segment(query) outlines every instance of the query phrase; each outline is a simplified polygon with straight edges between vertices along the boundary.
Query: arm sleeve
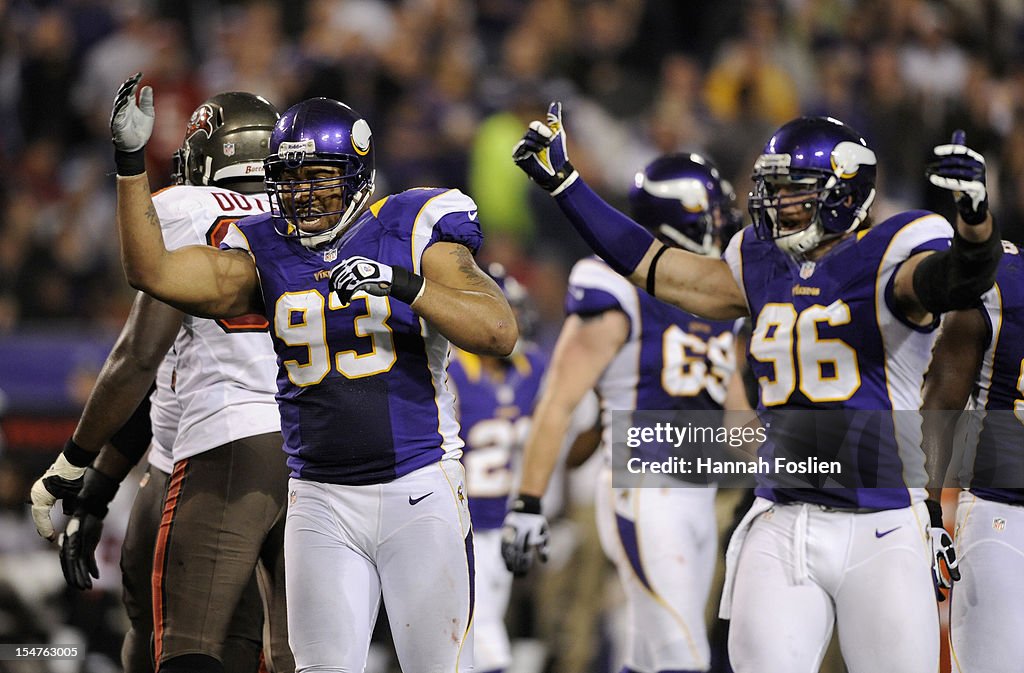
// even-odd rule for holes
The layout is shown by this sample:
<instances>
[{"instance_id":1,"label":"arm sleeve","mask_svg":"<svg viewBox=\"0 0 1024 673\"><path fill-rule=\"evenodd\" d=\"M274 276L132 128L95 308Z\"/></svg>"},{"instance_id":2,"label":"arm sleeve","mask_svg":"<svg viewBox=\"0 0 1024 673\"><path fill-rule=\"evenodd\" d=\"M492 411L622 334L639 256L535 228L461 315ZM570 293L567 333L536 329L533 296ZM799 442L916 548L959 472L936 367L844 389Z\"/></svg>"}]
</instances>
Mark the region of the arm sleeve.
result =
<instances>
[{"instance_id":1,"label":"arm sleeve","mask_svg":"<svg viewBox=\"0 0 1024 673\"><path fill-rule=\"evenodd\" d=\"M554 199L569 220L591 248L617 272L628 276L635 270L655 239L650 232L608 204L589 188L582 179L578 179Z\"/></svg>"},{"instance_id":2,"label":"arm sleeve","mask_svg":"<svg viewBox=\"0 0 1024 673\"><path fill-rule=\"evenodd\" d=\"M131 416L125 423L110 439L110 443L117 451L130 460L133 464L138 462L145 453L152 438L152 430L150 418L150 395L153 391L152 387L149 392L142 400Z\"/></svg>"}]
</instances>

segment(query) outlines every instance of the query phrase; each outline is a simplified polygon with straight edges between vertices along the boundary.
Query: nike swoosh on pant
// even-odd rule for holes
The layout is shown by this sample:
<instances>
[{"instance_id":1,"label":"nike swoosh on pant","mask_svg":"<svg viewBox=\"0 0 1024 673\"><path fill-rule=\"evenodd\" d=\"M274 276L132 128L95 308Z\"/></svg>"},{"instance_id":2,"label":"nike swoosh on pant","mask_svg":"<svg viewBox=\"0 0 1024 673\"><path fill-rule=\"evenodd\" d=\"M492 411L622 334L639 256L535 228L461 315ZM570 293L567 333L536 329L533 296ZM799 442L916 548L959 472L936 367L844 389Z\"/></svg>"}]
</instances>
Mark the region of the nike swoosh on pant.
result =
<instances>
[{"instance_id":1,"label":"nike swoosh on pant","mask_svg":"<svg viewBox=\"0 0 1024 673\"><path fill-rule=\"evenodd\" d=\"M408 501L410 505L415 505L419 503L419 502L433 494L433 491L427 494L414 499L412 496L409 496Z\"/></svg>"}]
</instances>

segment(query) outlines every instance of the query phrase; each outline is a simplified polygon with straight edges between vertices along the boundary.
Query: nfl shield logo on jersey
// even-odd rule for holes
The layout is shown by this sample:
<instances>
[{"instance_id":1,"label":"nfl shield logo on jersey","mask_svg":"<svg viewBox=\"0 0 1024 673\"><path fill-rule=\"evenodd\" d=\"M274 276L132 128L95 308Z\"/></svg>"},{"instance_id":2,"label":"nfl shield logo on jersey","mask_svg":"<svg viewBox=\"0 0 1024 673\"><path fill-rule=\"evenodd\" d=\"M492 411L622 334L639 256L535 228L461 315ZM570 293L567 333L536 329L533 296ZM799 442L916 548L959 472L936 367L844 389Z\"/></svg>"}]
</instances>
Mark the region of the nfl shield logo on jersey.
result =
<instances>
[{"instance_id":1,"label":"nfl shield logo on jersey","mask_svg":"<svg viewBox=\"0 0 1024 673\"><path fill-rule=\"evenodd\" d=\"M225 157L232 157L235 153L235 143L223 143L223 152Z\"/></svg>"},{"instance_id":2,"label":"nfl shield logo on jersey","mask_svg":"<svg viewBox=\"0 0 1024 673\"><path fill-rule=\"evenodd\" d=\"M1006 525L1006 518L998 517L993 519L993 529L1000 532L1004 530Z\"/></svg>"},{"instance_id":3,"label":"nfl shield logo on jersey","mask_svg":"<svg viewBox=\"0 0 1024 673\"><path fill-rule=\"evenodd\" d=\"M799 274L802 279L806 279L810 278L813 274L815 269L815 262L811 261L804 261L800 268Z\"/></svg>"},{"instance_id":4,"label":"nfl shield logo on jersey","mask_svg":"<svg viewBox=\"0 0 1024 673\"><path fill-rule=\"evenodd\" d=\"M328 263L336 260L338 255L338 249L328 249L323 252L323 260Z\"/></svg>"}]
</instances>

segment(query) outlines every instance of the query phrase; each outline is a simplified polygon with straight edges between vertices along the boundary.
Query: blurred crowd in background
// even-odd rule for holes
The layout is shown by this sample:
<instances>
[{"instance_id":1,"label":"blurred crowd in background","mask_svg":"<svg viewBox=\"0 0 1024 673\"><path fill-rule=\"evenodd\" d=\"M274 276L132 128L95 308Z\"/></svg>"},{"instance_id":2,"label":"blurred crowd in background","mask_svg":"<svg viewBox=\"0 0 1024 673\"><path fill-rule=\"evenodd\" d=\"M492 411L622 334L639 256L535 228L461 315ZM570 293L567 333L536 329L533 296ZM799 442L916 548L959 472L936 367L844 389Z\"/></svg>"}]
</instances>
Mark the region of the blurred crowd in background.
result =
<instances>
[{"instance_id":1,"label":"blurred crowd in background","mask_svg":"<svg viewBox=\"0 0 1024 673\"><path fill-rule=\"evenodd\" d=\"M774 128L799 114L829 114L859 130L878 154L880 179L875 221L894 211L922 207L952 216L948 195L930 191L922 169L931 147L947 140L953 128L966 129L968 144L986 156L992 207L1005 238L1024 244L1024 3L1018 0L297 0L234 2L214 0L0 0L0 338L26 332L117 334L133 297L121 270L114 224L115 186L108 122L112 96L124 78L141 69L156 94L157 125L147 155L152 189L164 187L189 114L207 96L230 89L263 94L282 110L305 97L326 96L344 101L369 119L376 143L379 196L419 185L458 187L476 199L485 236L481 262L500 261L530 289L540 316L539 340L551 344L560 326L567 271L587 250L545 194L531 185L511 161L511 149L531 119L540 118L552 98L564 101L572 160L593 187L620 207L637 170L660 153L695 150L708 153L734 185L744 211L751 167ZM29 521L17 540L26 480L0 461L0 515L0 555L38 542Z\"/></svg>"},{"instance_id":2,"label":"blurred crowd in background","mask_svg":"<svg viewBox=\"0 0 1024 673\"><path fill-rule=\"evenodd\" d=\"M487 240L483 256L505 262L535 292L544 318L558 324L566 270L586 249L509 159L512 145L552 97L564 100L573 160L590 183L615 203L621 201L637 169L660 152L698 150L711 154L744 201L753 160L774 128L798 114L832 114L861 132L879 155L881 203L875 219L890 209L918 207L946 210L948 200L927 191L922 166L929 149L956 128L965 128L969 144L987 156L995 212L1008 239L1024 239L1024 4L1016 0L719 0L710 3L657 0L319 0L245 2L158 0L0 0L0 333L38 322L120 326L130 298L119 264L113 223L114 191L108 124L111 95L128 75L139 69L156 92L157 126L148 157L153 190L164 186L189 113L204 97L229 89L260 93L282 110L304 98L323 95L345 101L369 119L377 142L378 194L431 184L461 188L476 199Z\"/></svg>"}]
</instances>

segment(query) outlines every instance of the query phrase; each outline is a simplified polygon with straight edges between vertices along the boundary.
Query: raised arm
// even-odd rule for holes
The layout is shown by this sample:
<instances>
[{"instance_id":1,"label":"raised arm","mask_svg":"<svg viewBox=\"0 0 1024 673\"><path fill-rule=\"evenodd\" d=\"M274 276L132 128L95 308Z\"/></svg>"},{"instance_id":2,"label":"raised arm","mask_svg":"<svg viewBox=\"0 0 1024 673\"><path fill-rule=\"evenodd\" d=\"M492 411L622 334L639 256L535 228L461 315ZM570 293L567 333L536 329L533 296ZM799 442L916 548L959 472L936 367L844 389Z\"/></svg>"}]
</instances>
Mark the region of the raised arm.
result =
<instances>
[{"instance_id":1,"label":"raised arm","mask_svg":"<svg viewBox=\"0 0 1024 673\"><path fill-rule=\"evenodd\" d=\"M561 103L553 102L549 107L546 124L535 120L513 151L514 161L533 181L552 194L562 211L592 249L618 272L649 293L692 313L710 319L729 319L747 315L748 311L742 291L737 285L724 261L664 246L648 231L606 203L586 185L568 159Z\"/></svg>"},{"instance_id":2,"label":"raised arm","mask_svg":"<svg viewBox=\"0 0 1024 673\"><path fill-rule=\"evenodd\" d=\"M460 243L438 242L425 249L422 259L422 277L400 266L392 266L359 256L349 257L337 265L331 272L331 287L343 303L349 302L354 292L361 290L377 295L387 295L409 304L415 313L421 316L455 345L464 350L482 355L505 356L511 353L518 338L515 315L497 284L478 267L469 249Z\"/></svg>"},{"instance_id":3,"label":"raised arm","mask_svg":"<svg viewBox=\"0 0 1024 673\"><path fill-rule=\"evenodd\" d=\"M188 246L172 251L167 250L164 243L159 218L151 196L148 178L145 172L144 151L152 130L155 117L152 88L143 86L136 103L136 92L141 76L139 72L123 84L115 99L111 119L111 129L117 169L117 223L120 240L122 261L128 281L132 286L186 312L203 317L232 317L259 310L257 274L253 260L243 251L223 251L204 245Z\"/></svg>"},{"instance_id":4,"label":"raised arm","mask_svg":"<svg viewBox=\"0 0 1024 673\"><path fill-rule=\"evenodd\" d=\"M540 503L556 465L575 409L587 393L594 388L600 377L628 337L630 327L628 319L622 311L611 310L589 317L571 315L566 319L555 347L542 394L536 404L524 450L519 493L505 519L502 552L508 569L518 575L524 575L532 565L535 553L544 561L546 553L547 527Z\"/></svg>"},{"instance_id":5,"label":"raised arm","mask_svg":"<svg viewBox=\"0 0 1024 673\"><path fill-rule=\"evenodd\" d=\"M988 208L984 157L966 146L964 131L954 131L951 143L935 147L926 173L932 184L953 193L958 213L954 237L950 249L940 252L929 252L916 255L901 266L895 278L894 292L895 300L909 320L921 325L930 323L936 315L949 311L968 308L993 285L1002 249L998 232Z\"/></svg>"}]
</instances>

